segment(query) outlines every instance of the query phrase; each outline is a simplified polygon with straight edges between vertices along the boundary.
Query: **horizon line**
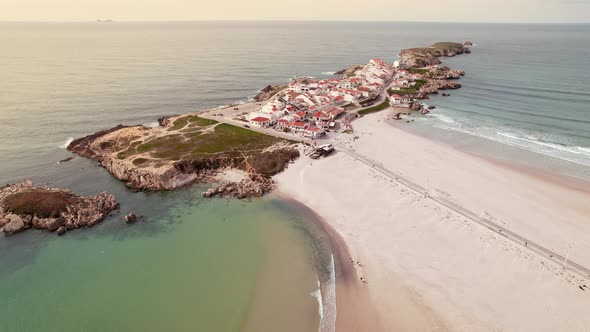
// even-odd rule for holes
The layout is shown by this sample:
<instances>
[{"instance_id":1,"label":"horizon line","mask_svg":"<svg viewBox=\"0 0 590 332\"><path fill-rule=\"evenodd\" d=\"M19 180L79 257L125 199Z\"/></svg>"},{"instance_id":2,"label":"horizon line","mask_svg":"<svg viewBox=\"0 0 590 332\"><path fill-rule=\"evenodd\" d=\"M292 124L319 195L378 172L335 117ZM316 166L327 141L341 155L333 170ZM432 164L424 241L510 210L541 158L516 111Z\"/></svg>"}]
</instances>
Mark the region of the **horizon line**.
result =
<instances>
[{"instance_id":1,"label":"horizon line","mask_svg":"<svg viewBox=\"0 0 590 332\"><path fill-rule=\"evenodd\" d=\"M268 22L279 23L283 22L288 23L376 23L427 23L450 24L529 24L533 25L546 24L561 25L586 24L590 24L590 21L576 21L572 22L556 21L463 21L430 21L408 20L357 20L319 19L211 19L201 20L197 19L159 20L142 20L128 19L120 20L105 18L106 19L96 18L97 19L79 20L0 20L0 23L100 23L97 21L111 21L107 23L202 23L263 23Z\"/></svg>"}]
</instances>

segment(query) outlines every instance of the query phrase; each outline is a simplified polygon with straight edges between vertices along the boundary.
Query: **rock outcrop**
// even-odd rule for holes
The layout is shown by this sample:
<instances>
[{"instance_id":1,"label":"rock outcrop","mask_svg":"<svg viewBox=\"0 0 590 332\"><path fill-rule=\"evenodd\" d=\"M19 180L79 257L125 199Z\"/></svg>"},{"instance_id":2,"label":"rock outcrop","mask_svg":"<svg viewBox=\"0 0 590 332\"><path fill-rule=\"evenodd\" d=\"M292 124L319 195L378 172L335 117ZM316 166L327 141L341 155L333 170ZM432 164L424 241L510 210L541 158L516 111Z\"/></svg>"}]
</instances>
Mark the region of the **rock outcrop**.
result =
<instances>
[{"instance_id":1,"label":"rock outcrop","mask_svg":"<svg viewBox=\"0 0 590 332\"><path fill-rule=\"evenodd\" d=\"M138 216L134 213L130 213L126 215L125 215L124 219L126 223L131 224L136 222L142 218L141 216Z\"/></svg>"},{"instance_id":2,"label":"rock outcrop","mask_svg":"<svg viewBox=\"0 0 590 332\"><path fill-rule=\"evenodd\" d=\"M341 76L344 78L346 78L354 76L356 73L364 68L364 65L354 65L350 67L343 70L338 71L334 73L334 75Z\"/></svg>"},{"instance_id":3,"label":"rock outcrop","mask_svg":"<svg viewBox=\"0 0 590 332\"><path fill-rule=\"evenodd\" d=\"M30 228L45 229L52 232L57 230L60 236L68 230L77 228L90 227L101 221L110 213L119 207L114 196L103 192L94 196L78 196L69 190L46 187L34 187L30 181L26 181L0 187L0 227L5 234L10 235Z\"/></svg>"},{"instance_id":4,"label":"rock outcrop","mask_svg":"<svg viewBox=\"0 0 590 332\"><path fill-rule=\"evenodd\" d=\"M429 94L437 94L439 90L457 89L461 88L461 84L452 81L444 80L429 80L425 85L420 88L420 90L413 96L417 99L429 99Z\"/></svg>"},{"instance_id":5,"label":"rock outcrop","mask_svg":"<svg viewBox=\"0 0 590 332\"><path fill-rule=\"evenodd\" d=\"M102 131L74 141L68 146L69 150L81 156L95 160L117 178L123 181L132 191L152 191L173 190L196 183L214 183L216 175L229 168L239 169L253 176L269 177L283 170L289 162L299 157L299 152L290 141L250 131L246 129L201 118L194 115L186 115L160 120L166 127L149 128L141 126L118 126L109 130ZM257 190L243 190L255 196L259 194ZM234 196L244 196L238 193ZM234 139L239 135L241 139Z\"/></svg>"},{"instance_id":6,"label":"rock outcrop","mask_svg":"<svg viewBox=\"0 0 590 332\"><path fill-rule=\"evenodd\" d=\"M203 197L211 198L212 197L232 197L240 199L255 197L260 197L271 191L275 188L275 183L272 178L256 174L251 174L248 179L244 179L239 182L231 182L221 186L210 189L203 193Z\"/></svg>"},{"instance_id":7,"label":"rock outcrop","mask_svg":"<svg viewBox=\"0 0 590 332\"><path fill-rule=\"evenodd\" d=\"M283 90L287 88L287 86L285 85L279 85L271 86L273 85L269 85L267 86L261 90L259 92L254 98L254 100L258 102L262 102L268 100L274 96L274 95Z\"/></svg>"},{"instance_id":8,"label":"rock outcrop","mask_svg":"<svg viewBox=\"0 0 590 332\"><path fill-rule=\"evenodd\" d=\"M461 54L470 53L470 49L466 46L460 43L440 42L442 43L436 43L429 47L404 49L400 52L400 66L407 68L421 68L429 66L441 64L439 57L452 57Z\"/></svg>"}]
</instances>

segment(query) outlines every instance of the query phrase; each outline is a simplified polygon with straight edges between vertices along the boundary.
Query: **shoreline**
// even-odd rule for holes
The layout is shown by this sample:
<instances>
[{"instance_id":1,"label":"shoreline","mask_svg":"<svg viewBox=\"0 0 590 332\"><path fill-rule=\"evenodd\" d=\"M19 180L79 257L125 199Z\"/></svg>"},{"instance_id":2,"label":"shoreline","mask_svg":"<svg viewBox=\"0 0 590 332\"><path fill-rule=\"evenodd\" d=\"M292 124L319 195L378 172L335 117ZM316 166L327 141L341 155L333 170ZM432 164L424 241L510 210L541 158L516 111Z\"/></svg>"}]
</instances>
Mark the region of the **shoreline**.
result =
<instances>
[{"instance_id":1,"label":"shoreline","mask_svg":"<svg viewBox=\"0 0 590 332\"><path fill-rule=\"evenodd\" d=\"M321 216L315 211L308 206L282 191L277 191L271 195L286 202L295 207L306 216L308 221L319 227L322 232L328 237L335 264L336 298L335 308L336 312L334 331L340 332L367 331L376 331L383 330L377 311L371 300L365 284L359 281L363 271L362 267L352 263L350 258L354 257L352 248L349 247L343 237Z\"/></svg>"},{"instance_id":2,"label":"shoreline","mask_svg":"<svg viewBox=\"0 0 590 332\"><path fill-rule=\"evenodd\" d=\"M534 177L540 180L570 189L579 191L585 193L590 193L590 180L588 179L540 167L536 167L528 164L515 162L506 159L482 152L473 151L455 146L448 142L442 141L438 141L434 138L427 135L423 135L410 129L404 128L405 124L398 124L399 121L392 121L389 117L386 121L394 127L410 135L443 145L458 152L469 155L487 162L513 171L522 174ZM503 143L489 141L493 144L504 145ZM526 151L532 154L539 155L538 153L530 151ZM397 110L394 110L393 116L397 115ZM559 158L548 156L546 158L554 158L559 159ZM515 149L522 149L518 147L512 147ZM481 138L487 141L487 139Z\"/></svg>"},{"instance_id":3,"label":"shoreline","mask_svg":"<svg viewBox=\"0 0 590 332\"><path fill-rule=\"evenodd\" d=\"M528 328L546 332L563 323L576 331L584 322L568 323L568 318L589 313L583 307L590 302L583 287L589 283L534 252L484 228L437 204L432 204L420 196L372 171L369 167L340 150L337 143L337 153L324 159L310 162L302 157L276 177L280 191L308 206L312 209L341 236L362 262L372 303L386 326L394 326L403 331L421 330L436 331L470 329L476 331ZM580 242L590 224L574 217L575 213L585 215L584 198L588 193L561 186L505 167L384 123L384 111L357 123L360 139L341 143L371 156L380 165L391 167L404 176L423 178L418 183L434 190L432 194L443 195L476 211L482 211L464 198L482 195L492 202L483 212L509 229L515 229L566 256L564 249L547 242L554 226L580 241L571 259L587 265L590 259ZM438 182L427 172L438 163L443 163L452 169L465 167L480 182L473 182L474 189L445 187L454 181ZM554 319L536 319L549 308L541 304L527 304L521 315L517 311L501 314L507 307L524 305L531 296L563 303L563 308L549 307ZM514 197L517 208L507 207L504 201L507 187L520 194ZM397 321L391 316L400 306L400 290L406 320ZM548 195L539 202L552 202L538 212L528 206L538 204L536 195ZM495 219L498 206L515 219ZM568 211L569 216L554 220L550 217L565 214L564 205L575 205L575 210ZM491 186L494 176L509 177L501 186ZM448 175L451 179L471 181L458 171ZM567 193L564 199L551 201L551 196ZM362 131L369 127L380 127L374 134ZM388 148L376 147L379 137ZM394 151L395 157L388 157L386 151ZM576 222L562 223L570 217ZM405 145L414 147L395 151ZM530 218L535 224L522 223ZM320 200L310 197L312 191ZM423 155L431 156L427 163Z\"/></svg>"}]
</instances>

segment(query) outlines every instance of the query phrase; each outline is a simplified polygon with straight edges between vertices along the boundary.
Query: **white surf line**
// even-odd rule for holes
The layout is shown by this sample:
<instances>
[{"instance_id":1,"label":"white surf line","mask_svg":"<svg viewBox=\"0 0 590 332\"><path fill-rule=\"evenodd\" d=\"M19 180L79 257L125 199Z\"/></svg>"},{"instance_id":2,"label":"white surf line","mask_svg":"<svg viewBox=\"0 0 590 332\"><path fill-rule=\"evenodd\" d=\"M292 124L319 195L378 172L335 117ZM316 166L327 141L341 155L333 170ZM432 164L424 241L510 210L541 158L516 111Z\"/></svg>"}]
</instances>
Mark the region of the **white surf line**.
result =
<instances>
[{"instance_id":1,"label":"white surf line","mask_svg":"<svg viewBox=\"0 0 590 332\"><path fill-rule=\"evenodd\" d=\"M350 156L387 176L391 179L405 186L416 193L430 199L451 210L487 228L493 232L502 236L520 246L554 263L558 266L570 271L585 279L590 279L590 269L574 262L568 256L566 265L563 265L567 258L514 232L509 230L486 218L479 217L477 214L459 205L441 197L432 196L427 189L385 168L368 158L357 153L352 150L340 145L335 145L342 151Z\"/></svg>"}]
</instances>

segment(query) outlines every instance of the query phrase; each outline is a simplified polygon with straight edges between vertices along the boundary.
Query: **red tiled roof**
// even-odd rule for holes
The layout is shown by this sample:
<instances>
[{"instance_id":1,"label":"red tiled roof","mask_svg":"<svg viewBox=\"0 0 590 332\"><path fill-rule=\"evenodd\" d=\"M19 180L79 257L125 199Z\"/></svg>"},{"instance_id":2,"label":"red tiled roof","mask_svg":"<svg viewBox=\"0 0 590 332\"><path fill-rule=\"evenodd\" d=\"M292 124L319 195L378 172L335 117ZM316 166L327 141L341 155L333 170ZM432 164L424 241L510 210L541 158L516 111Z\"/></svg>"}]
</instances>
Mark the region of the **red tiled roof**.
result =
<instances>
[{"instance_id":1,"label":"red tiled roof","mask_svg":"<svg viewBox=\"0 0 590 332\"><path fill-rule=\"evenodd\" d=\"M289 125L292 127L306 127L306 124L304 122L298 121L296 121L292 123Z\"/></svg>"},{"instance_id":2,"label":"red tiled roof","mask_svg":"<svg viewBox=\"0 0 590 332\"><path fill-rule=\"evenodd\" d=\"M270 119L263 117L257 117L253 119L251 119L251 121L256 122L266 122L270 121Z\"/></svg>"}]
</instances>

